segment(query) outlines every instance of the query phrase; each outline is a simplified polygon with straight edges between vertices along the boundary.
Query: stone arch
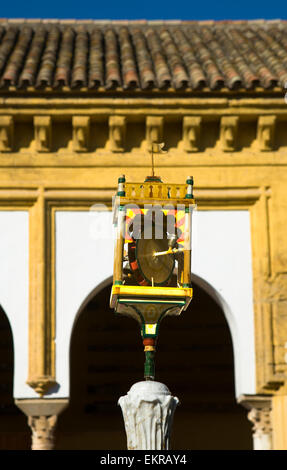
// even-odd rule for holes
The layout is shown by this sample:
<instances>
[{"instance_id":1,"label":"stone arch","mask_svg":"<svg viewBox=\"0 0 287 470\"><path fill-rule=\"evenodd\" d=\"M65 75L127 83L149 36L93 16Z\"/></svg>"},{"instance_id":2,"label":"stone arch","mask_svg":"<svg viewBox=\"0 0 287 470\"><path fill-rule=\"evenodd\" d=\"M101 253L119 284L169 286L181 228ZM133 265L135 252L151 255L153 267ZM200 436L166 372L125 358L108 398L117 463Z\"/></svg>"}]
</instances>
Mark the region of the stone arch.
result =
<instances>
[{"instance_id":1,"label":"stone arch","mask_svg":"<svg viewBox=\"0 0 287 470\"><path fill-rule=\"evenodd\" d=\"M113 276L111 275L101 282L94 288L91 291L83 301L78 310L75 317L74 318L70 339L70 349L71 347L71 342L73 334L74 329L78 319L81 314L90 301L103 289L108 286L112 284L113 278Z\"/></svg>"},{"instance_id":2,"label":"stone arch","mask_svg":"<svg viewBox=\"0 0 287 470\"><path fill-rule=\"evenodd\" d=\"M227 302L220 293L213 286L200 276L192 272L192 283L194 283L204 290L217 304L221 308L224 315L230 331L232 339L234 358L235 380L235 386L236 392L241 388L240 379L240 370L243 365L240 356L240 352L239 337L236 320L230 307ZM111 275L107 277L95 287L93 288L83 301L78 310L74 318L70 339L70 349L71 347L71 341L73 334L74 328L79 317L89 302L103 289L107 286L112 284L113 276ZM240 394L236 393L237 396Z\"/></svg>"},{"instance_id":3,"label":"stone arch","mask_svg":"<svg viewBox=\"0 0 287 470\"><path fill-rule=\"evenodd\" d=\"M14 371L15 367L14 360L15 354L14 341L11 324L4 308L0 304L0 393L0 449L5 450L28 450L30 442L30 435L25 416L14 403L13 389L14 383Z\"/></svg>"},{"instance_id":4,"label":"stone arch","mask_svg":"<svg viewBox=\"0 0 287 470\"><path fill-rule=\"evenodd\" d=\"M71 343L71 349L73 346L73 342L77 335L77 341L81 346L82 351L89 349L90 353L83 356L79 349L74 352L74 358L71 363L72 368L71 373L75 375L72 381L71 400L72 408L66 410L61 417L59 421L59 448L67 448L71 445L75 447L88 444L88 448L92 448L93 442L103 438L102 445L105 448L125 448L125 436L123 423L120 412L116 406L117 400L121 394L125 394L134 382L142 380L143 368L143 363L144 359L140 337L140 332L137 324L134 320L124 317L118 318L118 329L115 333L109 332L109 326L104 328L96 333L94 322L98 327L99 323L95 318L101 316L100 312L108 311L108 304L110 289L111 278L109 277L101 284L91 291L91 292L81 305L73 327L73 337ZM190 320L192 319L193 309L192 304L189 311L184 312L180 318L171 317L163 320L159 337L159 350L157 354L159 358L156 362L159 376L157 380L162 381L171 387L172 394L179 394L179 399L183 398L185 402L182 408L185 411L186 405L193 407L184 417L179 410L178 417L180 418L175 417L176 432L186 434L188 430L185 418L191 422L197 417L198 423L202 420L209 426L213 424L226 423L221 427L228 437L227 442L227 448L232 448L232 440L226 431L227 430L231 431L233 425L238 429L243 429L243 435L247 437L245 442L237 445L246 445L248 449L248 443L251 439L250 427L246 419L244 410L236 404L234 390L233 363L231 358L228 367L228 392L223 393L229 394L228 403L215 403L216 409L212 419L215 421L210 423L206 417L211 411L203 409L199 420L198 415L194 414L194 402L195 398L191 396L191 404L188 403L188 395L194 393L194 389L185 394L180 388L185 380L184 371L182 371L180 380L181 384L177 388L177 382L171 381L172 371L168 364L169 358L166 362L166 355L172 358L172 353L168 352L169 346L169 336L165 336L169 328L165 328L165 321L174 320L173 325L180 329L184 320L186 326L190 328ZM228 351L229 359L232 355L232 341L227 339L230 335L230 329L227 324L223 310L219 300L206 291L210 289L203 280L196 276L194 279L195 294L197 299L201 296L205 297L214 310L214 317L218 317L216 321L219 322L219 330L212 333L215 338L220 329L221 335L223 345ZM80 400L83 413L90 415L85 428L83 422L80 426L81 433L86 433L86 443L81 442L81 437L75 433L73 436L70 428L74 419L84 419L75 417L79 413L74 406L75 402L75 394L72 386L76 383L81 389L81 394L86 393L86 398ZM120 357L122 353L125 354L125 360L128 361L129 354L136 358L136 369L133 361L130 368L129 376L125 375L129 366L129 361L124 368L121 359L119 365L120 369L117 373L117 361ZM123 376L121 384L104 383L107 379L106 375L103 371L103 368L110 371L111 375L116 375L118 381L121 375ZM225 376L224 370L218 373L219 380L209 385L215 394L222 392L222 386L220 377ZM108 356L113 355L113 361L114 367L110 369L110 363L106 361L97 341L101 344L103 348L108 347L107 352ZM228 418L223 419L220 415L223 409L219 406L227 406L231 407L230 415L232 420L229 423ZM112 424L117 430L117 435L112 433L112 426L109 430L105 429L111 418L111 409L117 424ZM104 429L98 429L93 439L92 434L93 420L94 418L95 428L99 425L99 420L103 423ZM109 337L114 338L115 342L110 343L103 347L104 339L102 335L108 333ZM174 337L174 344L177 345L177 350L181 348L180 330ZM90 377L82 378L81 375L87 364L90 370ZM204 444L204 443L194 440L195 448L204 448ZM108 430L111 434L111 438L110 447L105 447L108 443L104 436L108 436ZM195 345L195 351L188 351L189 357L200 354L196 350L197 345ZM130 335L122 335L126 328L131 328ZM202 349L207 347L207 351L203 353L208 359L208 347L211 345L205 344ZM112 328L116 321L115 316L109 321ZM124 343L128 336L133 336L132 342ZM99 363L100 359L95 358L95 354L98 357L103 357L103 365ZM93 341L90 336L94 330L96 336ZM65 433L69 427L70 431L69 439ZM225 355L225 351L217 352L220 356ZM85 323L90 317L91 322L84 327ZM208 445L210 445L212 432L208 431L210 435ZM195 440L195 431L191 425L192 432ZM88 340L86 343L83 335L87 335ZM216 445L220 446L224 445L218 441ZM209 399L210 395L207 391L207 402ZM89 354L93 355L93 359L89 359ZM201 376L201 371L197 369L197 373ZM192 447L192 438L188 448ZM98 374L91 379L91 374ZM127 351L123 353L124 347L127 347ZM198 287L199 283L206 288ZM77 334L77 329L81 323L80 329ZM214 374L211 370L211 374L214 380ZM114 315L110 310L109 315ZM110 400L108 405L105 400ZM212 437L216 436L216 430ZM104 393L104 402L99 401L103 399ZM221 440L224 442L224 435ZM180 354L185 354L182 350ZM175 358L177 363L179 358ZM90 390L85 392L85 388ZM225 417L229 414L225 412ZM211 318L210 311L208 316ZM80 366L77 364L80 360ZM95 400L93 402L92 394ZM72 415L74 409L75 415ZM201 428L201 434L204 432ZM120 444L122 447L116 447ZM113 393L112 398L109 396ZM105 405L106 409L102 410ZM210 325L206 327L210 329Z\"/></svg>"},{"instance_id":5,"label":"stone arch","mask_svg":"<svg viewBox=\"0 0 287 470\"><path fill-rule=\"evenodd\" d=\"M255 358L253 301L250 230L249 212L245 210L241 211L227 211L198 211L193 243L194 249L192 260L192 270L195 278L221 306L226 317L232 334L235 362L236 388L236 396L243 394L254 394L256 390L255 382ZM113 242L110 225L106 222L106 213L98 211L92 216L107 228L107 236L105 240L95 240L91 235L91 221L88 212L58 211L56 215L57 230L56 235L56 302L57 348L56 359L57 381L60 385L59 391L53 397L69 397L68 377L70 340L74 323L85 303L111 276L113 268ZM216 224L220 226L220 231L211 231Z\"/></svg>"}]
</instances>

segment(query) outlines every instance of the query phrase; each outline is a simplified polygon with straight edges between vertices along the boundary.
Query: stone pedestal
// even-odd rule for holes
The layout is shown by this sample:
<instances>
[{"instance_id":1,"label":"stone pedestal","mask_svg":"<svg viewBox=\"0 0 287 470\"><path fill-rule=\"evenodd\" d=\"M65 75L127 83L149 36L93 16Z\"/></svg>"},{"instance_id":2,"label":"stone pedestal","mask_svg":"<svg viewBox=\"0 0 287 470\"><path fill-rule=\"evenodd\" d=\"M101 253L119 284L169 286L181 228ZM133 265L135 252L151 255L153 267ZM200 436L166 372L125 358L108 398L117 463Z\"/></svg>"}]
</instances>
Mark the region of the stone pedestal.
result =
<instances>
[{"instance_id":1,"label":"stone pedestal","mask_svg":"<svg viewBox=\"0 0 287 470\"><path fill-rule=\"evenodd\" d=\"M272 397L267 396L253 395L243 395L239 397L238 402L244 406L249 411L247 417L252 422L253 426L252 430L253 434L253 450L273 450L272 435L271 410L272 410Z\"/></svg>"},{"instance_id":2,"label":"stone pedestal","mask_svg":"<svg viewBox=\"0 0 287 470\"><path fill-rule=\"evenodd\" d=\"M127 395L120 398L118 402L122 409L127 437L127 446L129 450L169 450L169 442L174 412L179 400L171 395L170 391L164 384L153 381L142 381L133 385Z\"/></svg>"},{"instance_id":3,"label":"stone pedestal","mask_svg":"<svg viewBox=\"0 0 287 470\"><path fill-rule=\"evenodd\" d=\"M68 406L68 399L24 399L22 400L15 400L15 404L28 416L28 423L32 432L32 441L31 450L50 450L54 449L55 433L58 415Z\"/></svg>"}]
</instances>

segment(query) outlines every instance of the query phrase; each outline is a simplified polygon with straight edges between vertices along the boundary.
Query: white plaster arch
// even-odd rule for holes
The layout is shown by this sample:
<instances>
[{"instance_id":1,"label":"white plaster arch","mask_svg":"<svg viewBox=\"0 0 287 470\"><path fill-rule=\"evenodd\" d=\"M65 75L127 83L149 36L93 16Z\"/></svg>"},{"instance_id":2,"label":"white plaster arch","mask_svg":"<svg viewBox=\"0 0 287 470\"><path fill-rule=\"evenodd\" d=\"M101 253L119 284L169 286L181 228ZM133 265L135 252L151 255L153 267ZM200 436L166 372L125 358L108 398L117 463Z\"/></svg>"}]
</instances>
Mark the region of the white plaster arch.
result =
<instances>
[{"instance_id":1,"label":"white plaster arch","mask_svg":"<svg viewBox=\"0 0 287 470\"><path fill-rule=\"evenodd\" d=\"M193 235L193 254L192 269L196 280L220 305L226 317L231 333L234 351L236 395L255 393L255 364L251 250L249 211L220 211L199 211L195 213ZM112 216L111 212L67 211L56 211L56 379L60 387L55 393L51 393L50 397L69 397L69 361L70 341L76 317L92 296L109 282L113 269L113 253ZM98 238L92 228L95 221L100 234Z\"/></svg>"},{"instance_id":2,"label":"white plaster arch","mask_svg":"<svg viewBox=\"0 0 287 470\"><path fill-rule=\"evenodd\" d=\"M78 319L81 314L85 308L94 297L102 290L106 287L110 285L112 285L113 280L113 276L111 272L111 275L99 284L93 289L92 290L84 300L81 305L74 319L74 320L71 332L70 343L70 350L71 348L71 343L74 330L75 327Z\"/></svg>"},{"instance_id":3,"label":"white plaster arch","mask_svg":"<svg viewBox=\"0 0 287 470\"><path fill-rule=\"evenodd\" d=\"M12 331L14 352L14 376L13 393L15 398L22 397L28 394L29 396L34 397L38 396L26 383L28 372L28 305L29 291L28 287L29 255L29 216L28 211L22 210L0 211L0 303L8 319Z\"/></svg>"},{"instance_id":4,"label":"white plaster arch","mask_svg":"<svg viewBox=\"0 0 287 470\"><path fill-rule=\"evenodd\" d=\"M239 372L241 368L241 361L239 360L240 354L240 348L238 347L239 339L239 333L237 325L236 319L230 307L226 301L218 291L204 279L194 273L192 275L192 282L202 288L216 303L222 311L226 320L232 339L233 355L234 369L235 379L236 395L239 396L238 390L240 387L240 382L241 378Z\"/></svg>"}]
</instances>

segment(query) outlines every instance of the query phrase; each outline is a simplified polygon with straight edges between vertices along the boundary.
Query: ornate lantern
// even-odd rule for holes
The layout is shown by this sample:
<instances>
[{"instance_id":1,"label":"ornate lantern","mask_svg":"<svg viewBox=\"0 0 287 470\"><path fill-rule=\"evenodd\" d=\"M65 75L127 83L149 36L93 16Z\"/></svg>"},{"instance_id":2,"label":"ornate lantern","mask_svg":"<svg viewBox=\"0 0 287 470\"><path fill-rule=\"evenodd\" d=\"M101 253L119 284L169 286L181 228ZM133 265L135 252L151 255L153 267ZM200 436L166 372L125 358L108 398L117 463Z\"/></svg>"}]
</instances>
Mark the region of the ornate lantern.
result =
<instances>
[{"instance_id":1,"label":"ornate lantern","mask_svg":"<svg viewBox=\"0 0 287 470\"><path fill-rule=\"evenodd\" d=\"M118 180L118 191L114 201L114 222L116 229L116 239L114 259L114 273L110 304L117 314L127 315L137 320L140 325L146 359L144 373L146 379L153 380L155 375L154 360L156 341L159 330L159 324L166 315L178 315L187 308L192 298L191 275L191 217L195 202L193 198L193 178L188 176L186 184L165 184L156 176L149 177L142 183L129 183L125 181L125 177L121 176Z\"/></svg>"}]
</instances>

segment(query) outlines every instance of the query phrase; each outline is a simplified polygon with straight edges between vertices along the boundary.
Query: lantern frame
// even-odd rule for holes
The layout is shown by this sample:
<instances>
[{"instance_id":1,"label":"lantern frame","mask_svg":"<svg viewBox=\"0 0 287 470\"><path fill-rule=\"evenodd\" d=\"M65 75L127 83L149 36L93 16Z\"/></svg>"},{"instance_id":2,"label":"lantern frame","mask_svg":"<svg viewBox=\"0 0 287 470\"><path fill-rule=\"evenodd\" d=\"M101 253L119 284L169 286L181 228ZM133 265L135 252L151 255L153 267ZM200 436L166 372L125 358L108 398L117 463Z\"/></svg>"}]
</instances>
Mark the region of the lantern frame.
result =
<instances>
[{"instance_id":1,"label":"lantern frame","mask_svg":"<svg viewBox=\"0 0 287 470\"><path fill-rule=\"evenodd\" d=\"M113 216L116 229L116 239L114 257L114 273L110 304L117 314L127 315L137 320L141 327L141 333L145 347L146 356L145 373L145 378L154 379L154 371L153 356L160 323L166 315L178 315L188 307L193 295L191 283L191 219L192 211L196 207L193 195L193 178L189 176L185 184L164 184L159 177L147 177L144 183L126 183L125 177L121 176L118 181L118 192L113 201L114 211ZM177 224L182 224L183 240L182 249L169 249L162 255L169 255L178 251L182 267L179 280L177 272L176 286L162 285L138 285L131 275L134 284L127 285L124 276L124 264L127 259L124 252L125 243L130 241L126 240L127 226L127 211L134 207L144 218L150 208L161 208L161 212L172 210ZM175 218L181 213L181 221ZM157 252L154 256L159 256L162 254Z\"/></svg>"}]
</instances>

